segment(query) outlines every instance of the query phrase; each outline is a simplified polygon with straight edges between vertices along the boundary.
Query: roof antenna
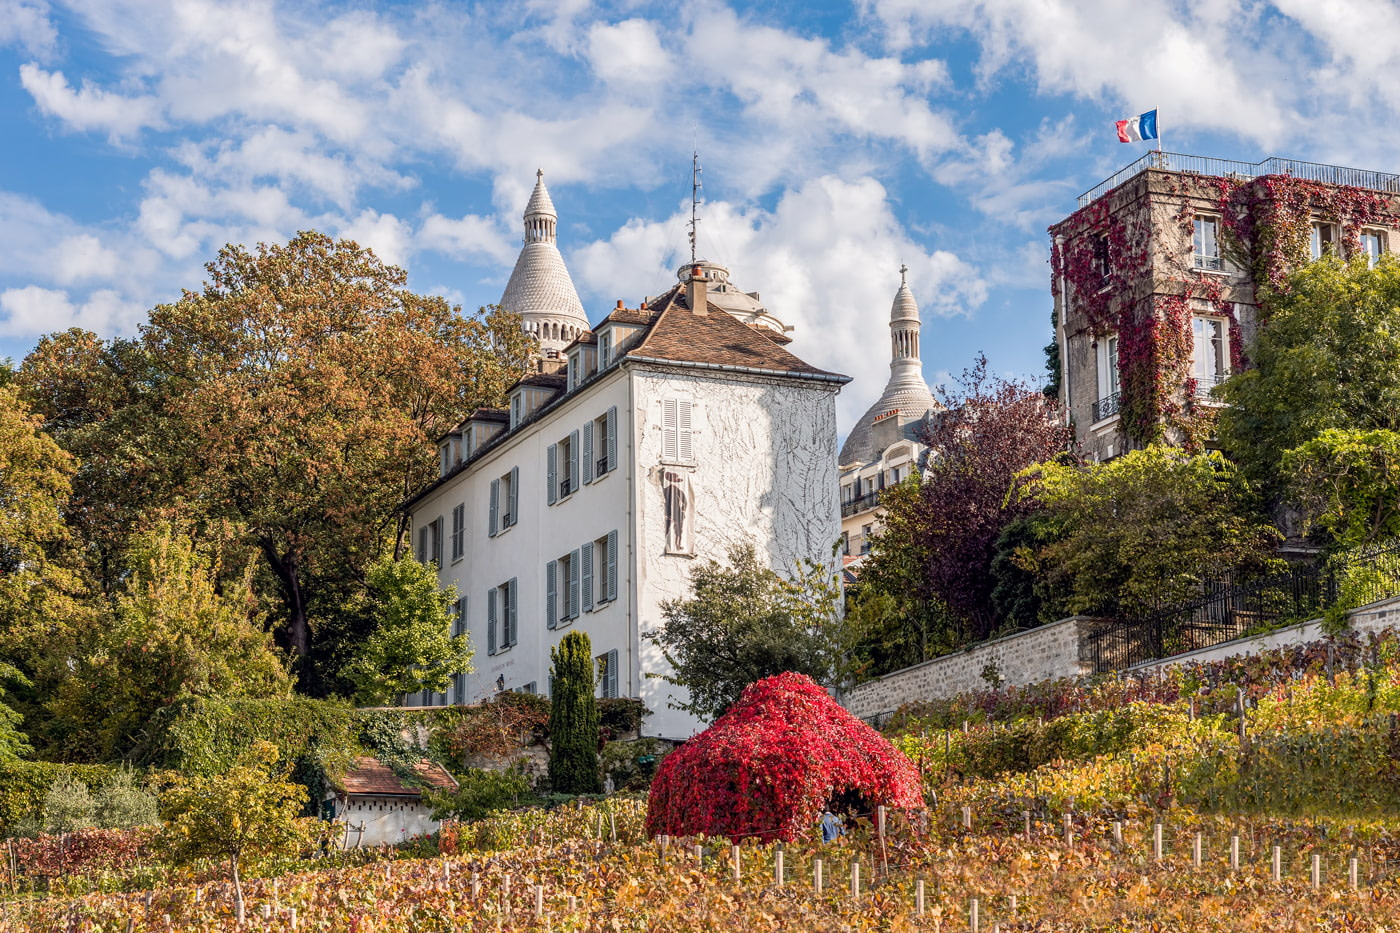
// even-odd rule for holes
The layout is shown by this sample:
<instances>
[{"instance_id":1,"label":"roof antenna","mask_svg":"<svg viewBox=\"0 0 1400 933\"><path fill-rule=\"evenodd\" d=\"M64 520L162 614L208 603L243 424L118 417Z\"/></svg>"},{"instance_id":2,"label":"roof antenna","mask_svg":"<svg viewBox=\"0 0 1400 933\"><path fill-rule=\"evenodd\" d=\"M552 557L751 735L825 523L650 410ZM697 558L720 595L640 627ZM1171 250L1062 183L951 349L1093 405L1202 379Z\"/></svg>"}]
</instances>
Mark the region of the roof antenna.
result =
<instances>
[{"instance_id":1,"label":"roof antenna","mask_svg":"<svg viewBox=\"0 0 1400 933\"><path fill-rule=\"evenodd\" d=\"M700 202L699 191L702 186L700 178L702 170L698 161L698 148L694 148L693 153L692 184L692 217L689 224L690 228L689 238L690 244L691 262L693 266L696 262L698 222L698 209Z\"/></svg>"}]
</instances>

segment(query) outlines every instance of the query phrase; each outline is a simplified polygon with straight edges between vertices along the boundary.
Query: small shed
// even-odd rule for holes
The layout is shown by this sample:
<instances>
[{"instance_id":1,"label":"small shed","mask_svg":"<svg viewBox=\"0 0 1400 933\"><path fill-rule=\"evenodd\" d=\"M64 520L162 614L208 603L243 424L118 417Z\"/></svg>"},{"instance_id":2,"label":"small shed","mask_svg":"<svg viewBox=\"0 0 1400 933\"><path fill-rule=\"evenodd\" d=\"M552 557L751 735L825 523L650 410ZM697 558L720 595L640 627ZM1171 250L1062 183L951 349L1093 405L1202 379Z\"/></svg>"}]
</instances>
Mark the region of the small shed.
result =
<instances>
[{"instance_id":1,"label":"small shed","mask_svg":"<svg viewBox=\"0 0 1400 933\"><path fill-rule=\"evenodd\" d=\"M424 758L413 767L415 778L406 779L374 757L361 757L356 759L334 788L333 819L345 824L344 847L349 848L395 844L417 836L428 835L437 831L439 823L431 818L431 809L422 798L423 789L454 791L459 783L441 766Z\"/></svg>"}]
</instances>

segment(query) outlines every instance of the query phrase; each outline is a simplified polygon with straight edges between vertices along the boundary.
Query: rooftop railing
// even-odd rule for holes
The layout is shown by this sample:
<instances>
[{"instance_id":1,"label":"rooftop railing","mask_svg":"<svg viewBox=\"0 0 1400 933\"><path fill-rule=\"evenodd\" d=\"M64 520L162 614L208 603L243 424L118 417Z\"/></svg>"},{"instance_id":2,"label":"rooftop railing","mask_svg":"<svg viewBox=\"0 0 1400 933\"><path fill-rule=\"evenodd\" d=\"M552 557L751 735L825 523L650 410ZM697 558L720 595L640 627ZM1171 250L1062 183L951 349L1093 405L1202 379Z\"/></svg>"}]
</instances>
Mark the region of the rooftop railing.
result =
<instances>
[{"instance_id":1,"label":"rooftop railing","mask_svg":"<svg viewBox=\"0 0 1400 933\"><path fill-rule=\"evenodd\" d=\"M1400 193L1400 175L1273 157L1254 163L1152 150L1080 196L1077 207L1083 207L1149 169L1213 176L1247 179L1265 175L1286 175L1338 186L1347 186Z\"/></svg>"}]
</instances>

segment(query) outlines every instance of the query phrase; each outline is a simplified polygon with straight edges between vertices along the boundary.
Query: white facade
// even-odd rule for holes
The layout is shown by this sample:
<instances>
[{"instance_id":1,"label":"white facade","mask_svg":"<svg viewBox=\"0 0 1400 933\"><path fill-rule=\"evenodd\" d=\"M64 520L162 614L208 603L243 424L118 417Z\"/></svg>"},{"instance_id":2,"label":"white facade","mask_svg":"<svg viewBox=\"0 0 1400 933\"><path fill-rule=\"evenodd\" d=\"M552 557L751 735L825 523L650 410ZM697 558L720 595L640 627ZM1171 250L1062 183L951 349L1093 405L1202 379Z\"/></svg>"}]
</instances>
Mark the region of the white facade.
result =
<instances>
[{"instance_id":1,"label":"white facade","mask_svg":"<svg viewBox=\"0 0 1400 933\"><path fill-rule=\"evenodd\" d=\"M474 669L438 702L476 703L506 689L547 694L551 651L572 627L586 631L604 672L602 695L641 697L653 714L643 721L643 735L688 738L703 724L668 706L675 688L648 674L665 673L664 659L642 635L662 625L662 603L690 595L689 573L696 560L725 561L732 545L751 541L779 573L792 572L803 558L830 564L839 533L835 396L846 377L813 369L781 349L779 341L713 307L707 314L692 315L678 286L651 311L618 309L596 331L597 355L592 331L569 349L571 372L537 408L523 402L511 415L511 427L475 448L455 446L452 437L471 436L473 420L443 444L444 477L409 503L420 558L439 561L441 585L455 587L475 654ZM538 391L551 376L523 379L512 395ZM692 301L704 302L704 282L688 284Z\"/></svg>"},{"instance_id":2,"label":"white facade","mask_svg":"<svg viewBox=\"0 0 1400 933\"><path fill-rule=\"evenodd\" d=\"M431 808L417 796L381 795L356 796L338 802L335 820L344 824L343 848L356 848L398 844L419 836L431 835L439 829L439 822L431 818Z\"/></svg>"}]
</instances>

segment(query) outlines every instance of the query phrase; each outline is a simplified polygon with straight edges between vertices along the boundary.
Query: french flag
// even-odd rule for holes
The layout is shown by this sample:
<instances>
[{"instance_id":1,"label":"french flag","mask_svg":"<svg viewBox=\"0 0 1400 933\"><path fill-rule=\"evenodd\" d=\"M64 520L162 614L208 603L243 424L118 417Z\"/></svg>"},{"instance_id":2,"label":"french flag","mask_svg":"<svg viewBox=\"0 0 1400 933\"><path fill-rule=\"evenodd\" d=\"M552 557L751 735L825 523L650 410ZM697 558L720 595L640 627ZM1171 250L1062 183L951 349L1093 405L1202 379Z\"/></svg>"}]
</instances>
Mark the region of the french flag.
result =
<instances>
[{"instance_id":1,"label":"french flag","mask_svg":"<svg viewBox=\"0 0 1400 933\"><path fill-rule=\"evenodd\" d=\"M1117 136L1120 142L1125 143L1158 138L1157 125L1157 111L1155 109L1132 118L1116 121Z\"/></svg>"}]
</instances>

